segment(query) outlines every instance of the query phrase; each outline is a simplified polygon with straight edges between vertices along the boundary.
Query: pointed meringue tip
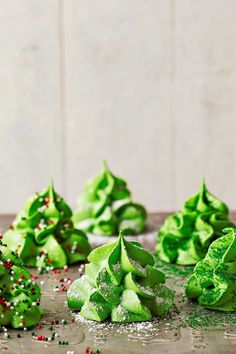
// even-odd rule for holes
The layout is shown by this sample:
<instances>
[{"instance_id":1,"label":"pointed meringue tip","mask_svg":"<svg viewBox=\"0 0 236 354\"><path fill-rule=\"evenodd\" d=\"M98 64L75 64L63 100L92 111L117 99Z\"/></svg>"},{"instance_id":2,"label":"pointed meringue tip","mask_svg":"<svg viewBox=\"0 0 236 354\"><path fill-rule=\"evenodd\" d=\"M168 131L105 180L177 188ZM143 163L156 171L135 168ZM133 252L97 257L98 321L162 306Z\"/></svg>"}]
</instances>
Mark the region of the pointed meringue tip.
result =
<instances>
[{"instance_id":1,"label":"pointed meringue tip","mask_svg":"<svg viewBox=\"0 0 236 354\"><path fill-rule=\"evenodd\" d=\"M206 180L205 175L202 179L202 186L205 187L206 185Z\"/></svg>"},{"instance_id":2,"label":"pointed meringue tip","mask_svg":"<svg viewBox=\"0 0 236 354\"><path fill-rule=\"evenodd\" d=\"M52 176L49 180L49 187L54 188L54 182Z\"/></svg>"},{"instance_id":3,"label":"pointed meringue tip","mask_svg":"<svg viewBox=\"0 0 236 354\"><path fill-rule=\"evenodd\" d=\"M109 170L108 164L106 160L104 158L103 162L103 166L105 170Z\"/></svg>"},{"instance_id":4,"label":"pointed meringue tip","mask_svg":"<svg viewBox=\"0 0 236 354\"><path fill-rule=\"evenodd\" d=\"M119 239L123 240L124 239L124 235L122 230L120 230L119 233Z\"/></svg>"},{"instance_id":5,"label":"pointed meringue tip","mask_svg":"<svg viewBox=\"0 0 236 354\"><path fill-rule=\"evenodd\" d=\"M50 178L48 189L49 197L53 199L54 195L54 183L53 178Z\"/></svg>"}]
</instances>

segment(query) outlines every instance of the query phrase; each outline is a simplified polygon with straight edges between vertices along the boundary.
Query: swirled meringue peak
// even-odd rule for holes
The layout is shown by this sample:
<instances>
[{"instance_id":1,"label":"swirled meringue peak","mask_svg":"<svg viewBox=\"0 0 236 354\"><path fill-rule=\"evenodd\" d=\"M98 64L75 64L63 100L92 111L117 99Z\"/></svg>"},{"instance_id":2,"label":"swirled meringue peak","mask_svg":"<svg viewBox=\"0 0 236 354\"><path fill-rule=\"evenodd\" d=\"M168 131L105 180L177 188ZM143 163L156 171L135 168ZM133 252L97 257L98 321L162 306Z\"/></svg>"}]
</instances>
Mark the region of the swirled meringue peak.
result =
<instances>
[{"instance_id":1,"label":"swirled meringue peak","mask_svg":"<svg viewBox=\"0 0 236 354\"><path fill-rule=\"evenodd\" d=\"M133 203L131 199L131 195L124 180L113 175L108 167L107 163L104 162L103 171L93 179L87 182L85 189L78 201L78 208L73 216L73 220L76 226L84 231L99 235L105 235L110 236L118 233L118 230L122 230L126 234L137 234L144 230L145 227L147 214L145 208L139 204Z\"/></svg>"},{"instance_id":2,"label":"swirled meringue peak","mask_svg":"<svg viewBox=\"0 0 236 354\"><path fill-rule=\"evenodd\" d=\"M39 306L40 302L41 292L39 287L31 278L30 273L26 267L25 269L23 262L20 257L0 242L0 326L10 326L14 328L26 328L37 324L40 320L42 314L42 310Z\"/></svg>"},{"instance_id":3,"label":"swirled meringue peak","mask_svg":"<svg viewBox=\"0 0 236 354\"><path fill-rule=\"evenodd\" d=\"M235 295L236 291L236 229L231 227L223 230L222 236L213 242L210 246L205 258L196 265L193 273L187 282L186 293L189 298L197 300L200 305L207 308L223 311L236 311L236 299Z\"/></svg>"},{"instance_id":4,"label":"swirled meringue peak","mask_svg":"<svg viewBox=\"0 0 236 354\"><path fill-rule=\"evenodd\" d=\"M3 240L9 248L16 252L23 260L26 266L31 266L41 268L50 267L61 268L68 264L72 264L86 259L91 249L86 236L83 231L74 228L72 220L72 213L69 207L65 202L55 191L51 181L48 188L44 190L41 194L37 194L26 203L25 208L17 215L13 224L10 228L3 236Z\"/></svg>"},{"instance_id":5,"label":"swirled meringue peak","mask_svg":"<svg viewBox=\"0 0 236 354\"><path fill-rule=\"evenodd\" d=\"M156 249L159 256L164 262L175 263L182 265L195 265L199 260L203 259L211 243L221 235L221 231L225 228L233 225L229 219L229 211L227 206L221 201L210 193L207 189L204 180L199 192L185 202L182 211L176 213L168 217L165 221L158 234L158 240Z\"/></svg>"},{"instance_id":6,"label":"swirled meringue peak","mask_svg":"<svg viewBox=\"0 0 236 354\"><path fill-rule=\"evenodd\" d=\"M122 322L120 323L152 320L152 316L159 316L165 313L171 308L174 296L174 292L165 286L165 275L154 266L154 259L152 255L143 249L139 243L135 241L128 242L123 236L121 231L119 237L116 242L110 242L92 251L88 257L90 263L85 265L85 274L80 278L74 281L68 290L67 297L68 305L71 310L80 310L80 315L88 319L96 321L103 321L110 318L112 322Z\"/></svg>"}]
</instances>

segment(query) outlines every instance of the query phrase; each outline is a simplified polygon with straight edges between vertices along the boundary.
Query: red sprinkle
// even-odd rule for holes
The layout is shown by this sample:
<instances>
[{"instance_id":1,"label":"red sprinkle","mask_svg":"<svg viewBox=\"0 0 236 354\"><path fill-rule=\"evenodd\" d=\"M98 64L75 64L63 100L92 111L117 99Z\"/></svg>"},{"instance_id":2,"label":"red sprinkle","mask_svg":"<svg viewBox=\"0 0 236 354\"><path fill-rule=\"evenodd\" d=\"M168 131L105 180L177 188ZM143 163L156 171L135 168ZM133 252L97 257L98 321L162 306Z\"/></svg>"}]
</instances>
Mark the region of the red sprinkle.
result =
<instances>
[{"instance_id":1,"label":"red sprinkle","mask_svg":"<svg viewBox=\"0 0 236 354\"><path fill-rule=\"evenodd\" d=\"M12 262L4 262L3 265L6 269L12 269L10 268L14 265L13 264Z\"/></svg>"},{"instance_id":2,"label":"red sprinkle","mask_svg":"<svg viewBox=\"0 0 236 354\"><path fill-rule=\"evenodd\" d=\"M0 298L0 305L4 305L6 302L5 298Z\"/></svg>"},{"instance_id":3,"label":"red sprinkle","mask_svg":"<svg viewBox=\"0 0 236 354\"><path fill-rule=\"evenodd\" d=\"M53 269L53 273L56 274L60 274L62 272L58 269Z\"/></svg>"},{"instance_id":4,"label":"red sprinkle","mask_svg":"<svg viewBox=\"0 0 236 354\"><path fill-rule=\"evenodd\" d=\"M38 341L46 341L46 337L47 336L39 335L36 337Z\"/></svg>"},{"instance_id":5,"label":"red sprinkle","mask_svg":"<svg viewBox=\"0 0 236 354\"><path fill-rule=\"evenodd\" d=\"M37 326L37 329L42 329L43 328L43 324L41 323L40 322Z\"/></svg>"},{"instance_id":6,"label":"red sprinkle","mask_svg":"<svg viewBox=\"0 0 236 354\"><path fill-rule=\"evenodd\" d=\"M61 285L60 291L63 292L67 291L67 288L64 284L62 287Z\"/></svg>"},{"instance_id":7,"label":"red sprinkle","mask_svg":"<svg viewBox=\"0 0 236 354\"><path fill-rule=\"evenodd\" d=\"M88 346L85 351L87 354L93 354L93 352Z\"/></svg>"},{"instance_id":8,"label":"red sprinkle","mask_svg":"<svg viewBox=\"0 0 236 354\"><path fill-rule=\"evenodd\" d=\"M50 198L49 197L45 197L44 201L45 203L45 205L47 208L50 201Z\"/></svg>"}]
</instances>

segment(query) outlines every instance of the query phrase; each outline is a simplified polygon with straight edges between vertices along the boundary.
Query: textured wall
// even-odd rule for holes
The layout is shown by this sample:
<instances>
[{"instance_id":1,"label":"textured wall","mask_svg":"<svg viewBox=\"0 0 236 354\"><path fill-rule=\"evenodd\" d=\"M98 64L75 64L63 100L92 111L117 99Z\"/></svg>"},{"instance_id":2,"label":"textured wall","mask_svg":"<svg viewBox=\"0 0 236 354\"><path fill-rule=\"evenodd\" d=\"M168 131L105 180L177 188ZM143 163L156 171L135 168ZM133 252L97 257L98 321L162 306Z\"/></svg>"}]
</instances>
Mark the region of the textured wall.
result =
<instances>
[{"instance_id":1,"label":"textured wall","mask_svg":"<svg viewBox=\"0 0 236 354\"><path fill-rule=\"evenodd\" d=\"M74 0L2 0L0 11L0 169L0 212L15 212L20 208L27 197L47 184L49 177L53 176L58 190L68 199L73 206L87 179L99 171L104 157L108 160L113 171L127 180L136 200L144 203L152 211L180 208L182 200L197 189L204 175L212 192L223 198L232 208L236 208L236 43L235 0Z\"/></svg>"}]
</instances>

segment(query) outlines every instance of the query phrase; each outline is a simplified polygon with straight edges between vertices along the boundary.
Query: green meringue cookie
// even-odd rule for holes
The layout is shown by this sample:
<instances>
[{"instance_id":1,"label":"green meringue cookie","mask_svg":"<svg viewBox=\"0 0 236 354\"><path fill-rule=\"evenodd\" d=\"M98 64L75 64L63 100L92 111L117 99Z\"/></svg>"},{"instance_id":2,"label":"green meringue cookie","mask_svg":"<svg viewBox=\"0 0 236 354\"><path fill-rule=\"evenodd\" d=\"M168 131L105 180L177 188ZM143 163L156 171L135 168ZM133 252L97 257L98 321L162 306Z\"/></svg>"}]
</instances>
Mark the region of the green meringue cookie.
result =
<instances>
[{"instance_id":1,"label":"green meringue cookie","mask_svg":"<svg viewBox=\"0 0 236 354\"><path fill-rule=\"evenodd\" d=\"M77 227L85 231L98 235L106 235L110 236L118 233L118 230L122 230L126 234L136 234L142 232L145 227L147 214L145 208L138 204L132 202L130 193L124 180L113 175L109 169L106 162L104 162L103 171L97 176L86 184L84 192L78 201L78 209L73 216L73 221Z\"/></svg>"},{"instance_id":2,"label":"green meringue cookie","mask_svg":"<svg viewBox=\"0 0 236 354\"><path fill-rule=\"evenodd\" d=\"M10 326L14 328L21 328L30 327L37 324L40 320L42 315L42 310L39 306L40 302L41 292L39 286L31 279L30 272L24 266L22 259L16 254L0 242L0 326Z\"/></svg>"},{"instance_id":3,"label":"green meringue cookie","mask_svg":"<svg viewBox=\"0 0 236 354\"><path fill-rule=\"evenodd\" d=\"M165 286L165 275L154 266L154 259L152 255L140 247L140 243L133 241L128 242L123 236L121 231L118 240L114 242L110 242L92 251L88 257L90 263L85 265L85 274L80 278L74 281L69 288L67 294L68 305L71 310L80 310L80 315L88 319L96 321L103 321L109 318L113 322L130 322L151 320L153 316L159 316L167 312L173 304L174 292Z\"/></svg>"},{"instance_id":4,"label":"green meringue cookie","mask_svg":"<svg viewBox=\"0 0 236 354\"><path fill-rule=\"evenodd\" d=\"M200 305L207 308L228 312L236 310L236 232L235 228L230 227L223 230L222 235L210 245L209 249L204 259L199 262L195 267L193 273L189 279L186 288L186 293L189 298L197 300Z\"/></svg>"},{"instance_id":5,"label":"green meringue cookie","mask_svg":"<svg viewBox=\"0 0 236 354\"><path fill-rule=\"evenodd\" d=\"M199 192L185 202L182 210L168 217L165 221L158 234L158 240L156 248L159 258L168 263L176 263L182 265L195 265L199 260L203 259L211 243L221 235L221 231L225 228L233 225L229 219L229 211L227 206L221 201L210 193L207 189L204 180Z\"/></svg>"},{"instance_id":6,"label":"green meringue cookie","mask_svg":"<svg viewBox=\"0 0 236 354\"><path fill-rule=\"evenodd\" d=\"M17 216L12 226L3 236L3 240L7 245L11 249L18 254L23 260L26 266L30 266L43 268L48 266L56 268L62 268L67 264L71 264L85 260L91 249L86 236L83 231L74 228L72 220L72 213L70 208L65 202L55 191L51 181L48 188L44 190L41 194L37 194L26 203L25 207Z\"/></svg>"}]
</instances>

